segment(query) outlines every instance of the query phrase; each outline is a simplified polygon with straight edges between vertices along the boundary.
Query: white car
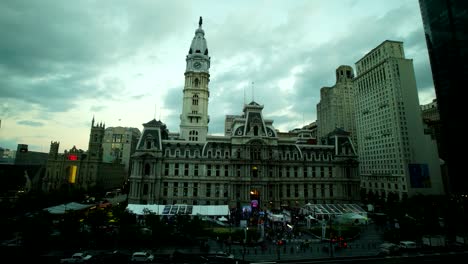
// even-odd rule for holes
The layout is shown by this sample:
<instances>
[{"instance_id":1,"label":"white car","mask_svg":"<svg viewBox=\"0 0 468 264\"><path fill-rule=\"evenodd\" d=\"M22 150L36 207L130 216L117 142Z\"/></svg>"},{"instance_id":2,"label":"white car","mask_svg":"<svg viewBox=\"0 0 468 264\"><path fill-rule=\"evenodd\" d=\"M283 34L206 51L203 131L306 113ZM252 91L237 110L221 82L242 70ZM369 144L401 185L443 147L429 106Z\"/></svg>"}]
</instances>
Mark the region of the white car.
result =
<instances>
[{"instance_id":1,"label":"white car","mask_svg":"<svg viewBox=\"0 0 468 264\"><path fill-rule=\"evenodd\" d=\"M393 255L398 255L400 252L400 246L393 243L382 243L379 247L379 251L378 255L388 256Z\"/></svg>"},{"instance_id":2,"label":"white car","mask_svg":"<svg viewBox=\"0 0 468 264\"><path fill-rule=\"evenodd\" d=\"M216 252L215 257L220 258L228 258L233 259L234 257L234 255L232 254L230 254L226 252L218 251L220 252Z\"/></svg>"},{"instance_id":3,"label":"white car","mask_svg":"<svg viewBox=\"0 0 468 264\"><path fill-rule=\"evenodd\" d=\"M411 241L400 241L399 245L400 249L405 250L413 250L418 248L417 244L415 243L417 242Z\"/></svg>"},{"instance_id":4,"label":"white car","mask_svg":"<svg viewBox=\"0 0 468 264\"><path fill-rule=\"evenodd\" d=\"M73 254L70 258L65 258L60 260L60 263L84 263L91 260L92 259L92 255L82 252L81 252Z\"/></svg>"},{"instance_id":5,"label":"white car","mask_svg":"<svg viewBox=\"0 0 468 264\"><path fill-rule=\"evenodd\" d=\"M147 252L141 251L139 252L134 252L131 257L131 262L152 262L154 259L154 255L151 254Z\"/></svg>"}]
</instances>

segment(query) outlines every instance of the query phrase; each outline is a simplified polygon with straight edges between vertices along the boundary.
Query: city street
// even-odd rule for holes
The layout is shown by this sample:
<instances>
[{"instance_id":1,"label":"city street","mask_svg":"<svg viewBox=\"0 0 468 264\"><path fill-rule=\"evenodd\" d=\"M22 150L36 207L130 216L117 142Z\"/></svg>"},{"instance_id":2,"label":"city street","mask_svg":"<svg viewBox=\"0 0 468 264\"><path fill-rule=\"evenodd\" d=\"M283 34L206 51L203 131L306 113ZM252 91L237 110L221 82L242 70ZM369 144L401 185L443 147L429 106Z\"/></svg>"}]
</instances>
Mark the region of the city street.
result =
<instances>
[{"instance_id":1,"label":"city street","mask_svg":"<svg viewBox=\"0 0 468 264\"><path fill-rule=\"evenodd\" d=\"M243 259L251 262L303 259L322 258L326 258L330 257L329 246L329 242L322 242L314 237L306 235L302 235L302 237L297 239L286 240L286 244L282 246L278 246L270 242L264 250L259 247L245 247L245 251L243 245L235 245L231 246L231 253L238 259ZM333 257L366 256L376 256L379 252L378 247L383 241L381 237L380 232L375 224L370 224L367 226L363 226L360 236L353 241L349 241L347 248L333 250ZM229 251L229 248L214 241L210 241L210 247L212 250ZM306 240L312 241L307 248L301 248L300 244Z\"/></svg>"}]
</instances>

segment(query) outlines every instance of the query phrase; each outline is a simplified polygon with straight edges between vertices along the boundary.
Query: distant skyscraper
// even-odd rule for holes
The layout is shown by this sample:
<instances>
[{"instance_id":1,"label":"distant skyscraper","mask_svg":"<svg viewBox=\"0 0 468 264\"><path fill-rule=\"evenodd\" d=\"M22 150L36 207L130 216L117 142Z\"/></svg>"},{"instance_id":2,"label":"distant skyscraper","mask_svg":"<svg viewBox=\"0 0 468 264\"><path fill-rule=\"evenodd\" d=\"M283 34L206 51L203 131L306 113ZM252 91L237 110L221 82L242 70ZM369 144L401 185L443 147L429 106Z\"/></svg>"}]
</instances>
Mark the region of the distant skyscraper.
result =
<instances>
[{"instance_id":1,"label":"distant skyscraper","mask_svg":"<svg viewBox=\"0 0 468 264\"><path fill-rule=\"evenodd\" d=\"M468 35L467 31L468 19L468 1L458 0L419 0L428 49L441 121L441 137L440 148L441 156L446 162L448 167L449 185L449 190L453 193L468 193L468 178L458 172L465 170L463 155L459 155L448 151L447 143L451 141L448 138L464 130L461 127L463 122L450 122L449 105L454 106L460 106L466 103L466 99L460 95L461 91L466 85L468 81L467 75L468 71L467 61L468 47Z\"/></svg>"},{"instance_id":2,"label":"distant skyscraper","mask_svg":"<svg viewBox=\"0 0 468 264\"><path fill-rule=\"evenodd\" d=\"M109 127L105 129L104 139L102 144L103 150L103 162L109 163L110 162L114 162L118 163L125 164L125 169L128 173L130 162L130 157L135 151L138 140L142 133L137 128L125 127Z\"/></svg>"},{"instance_id":3,"label":"distant skyscraper","mask_svg":"<svg viewBox=\"0 0 468 264\"><path fill-rule=\"evenodd\" d=\"M341 128L350 133L352 139L355 145L357 142L357 138L355 120L355 100L353 84L354 74L353 67L342 65L336 69L336 84L332 87L322 87L320 93L320 101L317 105L317 121L318 137L319 141L326 138L328 134L337 128Z\"/></svg>"},{"instance_id":4,"label":"distant skyscraper","mask_svg":"<svg viewBox=\"0 0 468 264\"><path fill-rule=\"evenodd\" d=\"M356 63L357 75L355 81L356 115L358 138L361 180L362 188L384 196L392 192L401 196L406 193L410 196L418 193L425 194L443 194L443 188L439 161L435 145L428 135L424 135L412 59L405 59L402 42L392 41L387 40L372 50Z\"/></svg>"}]
</instances>

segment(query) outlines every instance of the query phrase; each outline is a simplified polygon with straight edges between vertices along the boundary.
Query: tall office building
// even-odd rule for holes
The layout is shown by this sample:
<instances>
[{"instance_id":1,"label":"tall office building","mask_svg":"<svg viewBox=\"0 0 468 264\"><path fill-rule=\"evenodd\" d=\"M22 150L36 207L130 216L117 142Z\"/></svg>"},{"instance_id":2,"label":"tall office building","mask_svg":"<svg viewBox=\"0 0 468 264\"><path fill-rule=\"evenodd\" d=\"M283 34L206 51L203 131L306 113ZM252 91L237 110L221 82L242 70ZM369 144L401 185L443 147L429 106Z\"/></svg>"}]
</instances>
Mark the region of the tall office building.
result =
<instances>
[{"instance_id":1,"label":"tall office building","mask_svg":"<svg viewBox=\"0 0 468 264\"><path fill-rule=\"evenodd\" d=\"M449 139L448 138L463 130L462 126L462 122L450 122L449 105L454 106L460 106L464 104L465 97L460 96L461 90L465 87L468 82L467 74L468 70L467 60L468 48L468 35L467 31L468 19L468 1L450 0L419 0L422 17L431 66L434 83L440 115L441 123L441 139L440 146L441 158L445 160L448 168L449 189L451 193L458 194L468 193L468 178L458 172L465 170L463 156L449 151L448 146Z\"/></svg>"},{"instance_id":2,"label":"tall office building","mask_svg":"<svg viewBox=\"0 0 468 264\"><path fill-rule=\"evenodd\" d=\"M355 121L355 101L353 83L354 75L354 71L351 66L341 65L336 70L336 84L332 87L323 87L320 91L320 101L317 105L317 120L318 138L320 143L321 138L326 138L328 134L338 128L342 129L350 133L352 139L355 145L357 142L357 137Z\"/></svg>"},{"instance_id":3,"label":"tall office building","mask_svg":"<svg viewBox=\"0 0 468 264\"><path fill-rule=\"evenodd\" d=\"M125 165L125 170L129 173L130 161L130 156L134 153L138 140L142 133L137 128L125 127L109 127L105 129L103 141L102 145L103 149L103 162L110 163L120 163Z\"/></svg>"},{"instance_id":4,"label":"tall office building","mask_svg":"<svg viewBox=\"0 0 468 264\"><path fill-rule=\"evenodd\" d=\"M440 169L440 164L435 143L428 135L424 135L413 64L412 60L405 58L402 42L386 40L368 53L356 63L357 75L355 80L356 108L356 116L358 136L361 182L361 187L367 190L385 196L392 192L401 197L406 194L410 196L417 194L443 194L443 188Z\"/></svg>"}]
</instances>

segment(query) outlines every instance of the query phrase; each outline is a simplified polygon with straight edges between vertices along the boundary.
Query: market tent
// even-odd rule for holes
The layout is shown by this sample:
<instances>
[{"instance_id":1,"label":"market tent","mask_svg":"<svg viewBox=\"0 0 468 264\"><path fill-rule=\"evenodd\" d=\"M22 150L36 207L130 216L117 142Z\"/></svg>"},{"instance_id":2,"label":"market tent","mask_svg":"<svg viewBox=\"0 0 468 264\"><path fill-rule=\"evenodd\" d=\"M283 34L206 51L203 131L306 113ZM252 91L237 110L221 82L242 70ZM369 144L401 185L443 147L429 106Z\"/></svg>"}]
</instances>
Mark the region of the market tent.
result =
<instances>
[{"instance_id":1,"label":"market tent","mask_svg":"<svg viewBox=\"0 0 468 264\"><path fill-rule=\"evenodd\" d=\"M147 212L154 213L159 215L163 212L164 208L164 205L148 204L128 204L127 208L126 209L130 212L137 215L143 215Z\"/></svg>"},{"instance_id":2,"label":"market tent","mask_svg":"<svg viewBox=\"0 0 468 264\"><path fill-rule=\"evenodd\" d=\"M308 203L301 208L300 213L304 215L312 215L316 218L320 219L325 216L337 216L345 214L352 213L363 215L367 215L367 212L360 207L359 205L355 204L312 204Z\"/></svg>"},{"instance_id":3,"label":"market tent","mask_svg":"<svg viewBox=\"0 0 468 264\"><path fill-rule=\"evenodd\" d=\"M356 213L348 213L342 215L337 218L337 221L343 223L351 223L362 224L366 222L367 221L367 217L364 216Z\"/></svg>"},{"instance_id":4,"label":"market tent","mask_svg":"<svg viewBox=\"0 0 468 264\"><path fill-rule=\"evenodd\" d=\"M74 202L70 202L72 203L63 204L46 208L42 210L44 210L47 211L52 214L63 214L67 211L77 211L84 210L90 208L95 205L86 204L82 204Z\"/></svg>"},{"instance_id":5,"label":"market tent","mask_svg":"<svg viewBox=\"0 0 468 264\"><path fill-rule=\"evenodd\" d=\"M154 213L158 215L191 215L214 216L229 216L229 209L228 205L184 205L180 204L172 205L166 205L148 204L144 205L138 204L128 204L127 210L135 214L140 215L144 215L147 210Z\"/></svg>"},{"instance_id":6,"label":"market tent","mask_svg":"<svg viewBox=\"0 0 468 264\"><path fill-rule=\"evenodd\" d=\"M204 206L201 205L197 206L193 206L193 211L192 215L197 215L216 216L225 216L229 215L229 209L228 205L206 205Z\"/></svg>"}]
</instances>

